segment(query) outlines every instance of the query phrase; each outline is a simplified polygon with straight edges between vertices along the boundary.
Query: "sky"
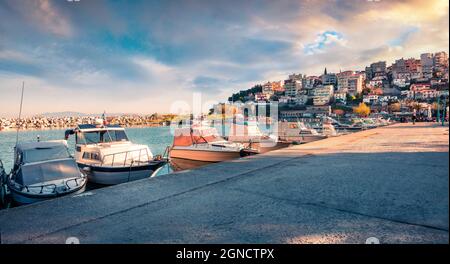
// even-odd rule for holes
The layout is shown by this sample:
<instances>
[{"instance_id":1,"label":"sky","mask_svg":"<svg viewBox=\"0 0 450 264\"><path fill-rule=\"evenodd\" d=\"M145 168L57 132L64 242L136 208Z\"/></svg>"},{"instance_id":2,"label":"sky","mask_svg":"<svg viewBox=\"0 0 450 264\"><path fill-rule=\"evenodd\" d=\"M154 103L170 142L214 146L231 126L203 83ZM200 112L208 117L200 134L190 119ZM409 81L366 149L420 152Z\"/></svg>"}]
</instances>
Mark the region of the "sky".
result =
<instances>
[{"instance_id":1,"label":"sky","mask_svg":"<svg viewBox=\"0 0 450 264\"><path fill-rule=\"evenodd\" d=\"M363 70L366 65L381 60L391 63L397 58L418 57L425 52L449 51L449 2L445 0L323 0L319 1L309 0L260 0L256 1L214 0L153 1L149 0L120 1L86 0L0 0L0 116L9 117L17 115L20 99L20 87L25 81L24 115L31 115L48 112L73 111L87 113L165 113L173 111L173 102L184 102L192 106L194 93L201 93L202 102L225 101L233 93L267 81L284 80L290 73L301 73L309 75L320 75L326 66L329 73L344 70Z\"/></svg>"}]
</instances>

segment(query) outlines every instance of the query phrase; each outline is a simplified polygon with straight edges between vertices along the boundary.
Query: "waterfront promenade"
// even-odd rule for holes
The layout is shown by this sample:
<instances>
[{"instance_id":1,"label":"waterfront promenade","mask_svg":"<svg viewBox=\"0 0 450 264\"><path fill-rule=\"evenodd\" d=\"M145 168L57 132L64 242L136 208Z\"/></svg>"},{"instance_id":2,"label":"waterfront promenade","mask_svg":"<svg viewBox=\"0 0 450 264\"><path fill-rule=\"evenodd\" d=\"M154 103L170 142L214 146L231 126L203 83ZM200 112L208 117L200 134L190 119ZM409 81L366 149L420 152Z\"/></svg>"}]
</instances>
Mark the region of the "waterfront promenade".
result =
<instances>
[{"instance_id":1,"label":"waterfront promenade","mask_svg":"<svg viewBox=\"0 0 450 264\"><path fill-rule=\"evenodd\" d=\"M81 243L364 243L368 237L376 237L383 243L448 243L449 207L448 171L449 135L448 128L428 123L398 124L301 145L246 158L210 165L196 170L179 172L154 178L91 191L75 197L66 197L42 203L0 211L0 227L2 243L65 243L66 237L77 237Z\"/></svg>"}]
</instances>

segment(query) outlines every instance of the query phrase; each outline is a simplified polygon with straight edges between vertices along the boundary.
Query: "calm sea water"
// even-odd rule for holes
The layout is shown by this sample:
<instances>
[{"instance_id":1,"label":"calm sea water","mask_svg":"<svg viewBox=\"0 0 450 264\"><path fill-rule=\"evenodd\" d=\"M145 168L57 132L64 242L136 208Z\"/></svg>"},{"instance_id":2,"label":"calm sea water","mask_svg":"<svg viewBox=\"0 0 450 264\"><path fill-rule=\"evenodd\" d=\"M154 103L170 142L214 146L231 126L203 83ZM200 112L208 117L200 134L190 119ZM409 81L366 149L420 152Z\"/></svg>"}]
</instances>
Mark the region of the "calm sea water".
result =
<instances>
[{"instance_id":1,"label":"calm sea water","mask_svg":"<svg viewBox=\"0 0 450 264\"><path fill-rule=\"evenodd\" d=\"M163 154L167 146L172 145L173 137L170 132L170 127L149 127L147 128L126 128L126 132L130 140L135 143L148 145L154 155ZM14 147L16 139L16 131L0 131L0 160L2 160L4 164L6 172L8 172L12 169ZM32 141L36 141L38 136L39 136L42 141L49 140L55 140L64 139L65 128L61 130L39 130L19 131L19 141L23 142ZM69 151L74 155L74 146L75 148L74 136L71 136L68 141ZM162 169L161 169L158 175L166 174L171 172L171 168L168 166Z\"/></svg>"}]
</instances>

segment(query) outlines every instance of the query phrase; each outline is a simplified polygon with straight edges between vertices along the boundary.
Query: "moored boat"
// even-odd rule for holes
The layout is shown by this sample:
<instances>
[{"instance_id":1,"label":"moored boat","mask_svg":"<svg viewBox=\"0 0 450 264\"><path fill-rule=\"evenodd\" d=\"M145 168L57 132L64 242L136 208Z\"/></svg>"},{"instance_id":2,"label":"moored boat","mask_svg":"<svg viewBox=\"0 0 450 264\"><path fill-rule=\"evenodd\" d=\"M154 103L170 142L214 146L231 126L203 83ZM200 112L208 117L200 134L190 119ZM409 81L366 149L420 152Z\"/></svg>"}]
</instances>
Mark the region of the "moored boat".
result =
<instances>
[{"instance_id":1,"label":"moored boat","mask_svg":"<svg viewBox=\"0 0 450 264\"><path fill-rule=\"evenodd\" d=\"M87 183L87 176L84 172L80 170L75 161L68 151L67 146L65 141L47 141L43 142L36 142L20 143L16 144L13 169L6 180L7 186L12 198L13 202L19 205L28 204L66 195L80 193L84 191Z\"/></svg>"},{"instance_id":2,"label":"moored boat","mask_svg":"<svg viewBox=\"0 0 450 264\"><path fill-rule=\"evenodd\" d=\"M160 156L154 157L148 146L133 143L129 140L123 127L112 125L105 125L100 121L98 125L88 124L79 125L74 129L66 131L66 140L71 134L75 134L75 139L76 143L75 156L78 166L87 172L89 181L96 184L107 185L111 185L123 183L150 177L156 174L168 161Z\"/></svg>"},{"instance_id":3,"label":"moored boat","mask_svg":"<svg viewBox=\"0 0 450 264\"><path fill-rule=\"evenodd\" d=\"M0 160L0 208L3 208L6 204L6 179L7 175L4 168L2 160Z\"/></svg>"},{"instance_id":4,"label":"moored boat","mask_svg":"<svg viewBox=\"0 0 450 264\"><path fill-rule=\"evenodd\" d=\"M197 126L199 127L185 128L176 128L174 132L174 140L169 152L170 159L176 170L177 169L188 169L207 164L219 162L238 158L250 155L257 154L256 150L249 148L245 148L242 144L230 142L220 136L215 128Z\"/></svg>"},{"instance_id":5,"label":"moored boat","mask_svg":"<svg viewBox=\"0 0 450 264\"><path fill-rule=\"evenodd\" d=\"M290 142L305 143L311 142L327 138L327 135L319 134L315 129L306 127L302 122L279 122L279 138L284 141Z\"/></svg>"},{"instance_id":6,"label":"moored boat","mask_svg":"<svg viewBox=\"0 0 450 264\"><path fill-rule=\"evenodd\" d=\"M260 153L264 153L269 151L276 150L282 148L288 147L291 143L279 140L277 136L264 134L259 128L257 122L253 121L244 121L242 122L236 122L231 124L227 138L227 140L233 142L243 144L244 147L249 147L255 149Z\"/></svg>"}]
</instances>

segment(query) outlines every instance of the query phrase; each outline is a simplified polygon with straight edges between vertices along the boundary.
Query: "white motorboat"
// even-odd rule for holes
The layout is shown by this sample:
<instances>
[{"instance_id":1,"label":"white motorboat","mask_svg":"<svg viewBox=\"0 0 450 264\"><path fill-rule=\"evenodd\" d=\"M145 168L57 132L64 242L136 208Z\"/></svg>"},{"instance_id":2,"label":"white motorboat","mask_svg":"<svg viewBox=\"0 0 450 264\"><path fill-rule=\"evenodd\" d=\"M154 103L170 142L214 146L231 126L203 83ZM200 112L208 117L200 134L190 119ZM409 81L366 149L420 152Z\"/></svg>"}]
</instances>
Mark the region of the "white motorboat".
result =
<instances>
[{"instance_id":1,"label":"white motorboat","mask_svg":"<svg viewBox=\"0 0 450 264\"><path fill-rule=\"evenodd\" d=\"M123 127L111 125L104 125L100 121L98 125L88 124L78 125L76 129L66 131L66 140L71 134L75 134L76 140L75 158L80 168L87 171L89 182L105 185L113 185L150 177L156 174L168 161L160 156L154 157L151 151L147 145L133 144L128 138Z\"/></svg>"},{"instance_id":2,"label":"white motorboat","mask_svg":"<svg viewBox=\"0 0 450 264\"><path fill-rule=\"evenodd\" d=\"M244 147L242 144L227 141L219 135L216 129L211 127L207 127L197 126L198 127L184 128L177 128L174 132L174 140L169 152L171 162L176 170L189 169L211 163L214 163L238 158L250 155L257 154L256 150Z\"/></svg>"},{"instance_id":3,"label":"white motorboat","mask_svg":"<svg viewBox=\"0 0 450 264\"><path fill-rule=\"evenodd\" d=\"M291 144L288 142L284 142L279 140L277 136L264 134L260 129L257 122L253 121L246 121L242 122L236 122L231 124L230 127L227 138L229 141L243 144L245 147L249 147L255 149L260 153L264 153L270 151L286 147L287 147Z\"/></svg>"},{"instance_id":4,"label":"white motorboat","mask_svg":"<svg viewBox=\"0 0 450 264\"><path fill-rule=\"evenodd\" d=\"M84 172L80 170L72 156L70 155L65 141L56 141L34 142L16 144L14 160L14 166L6 181L12 200L17 204L28 204L53 198L70 194L76 194L84 191L87 183L87 176Z\"/></svg>"},{"instance_id":5,"label":"white motorboat","mask_svg":"<svg viewBox=\"0 0 450 264\"><path fill-rule=\"evenodd\" d=\"M306 143L315 141L327 138L327 135L319 134L315 129L306 127L302 122L279 122L279 128L278 126L280 140L289 142Z\"/></svg>"}]
</instances>

